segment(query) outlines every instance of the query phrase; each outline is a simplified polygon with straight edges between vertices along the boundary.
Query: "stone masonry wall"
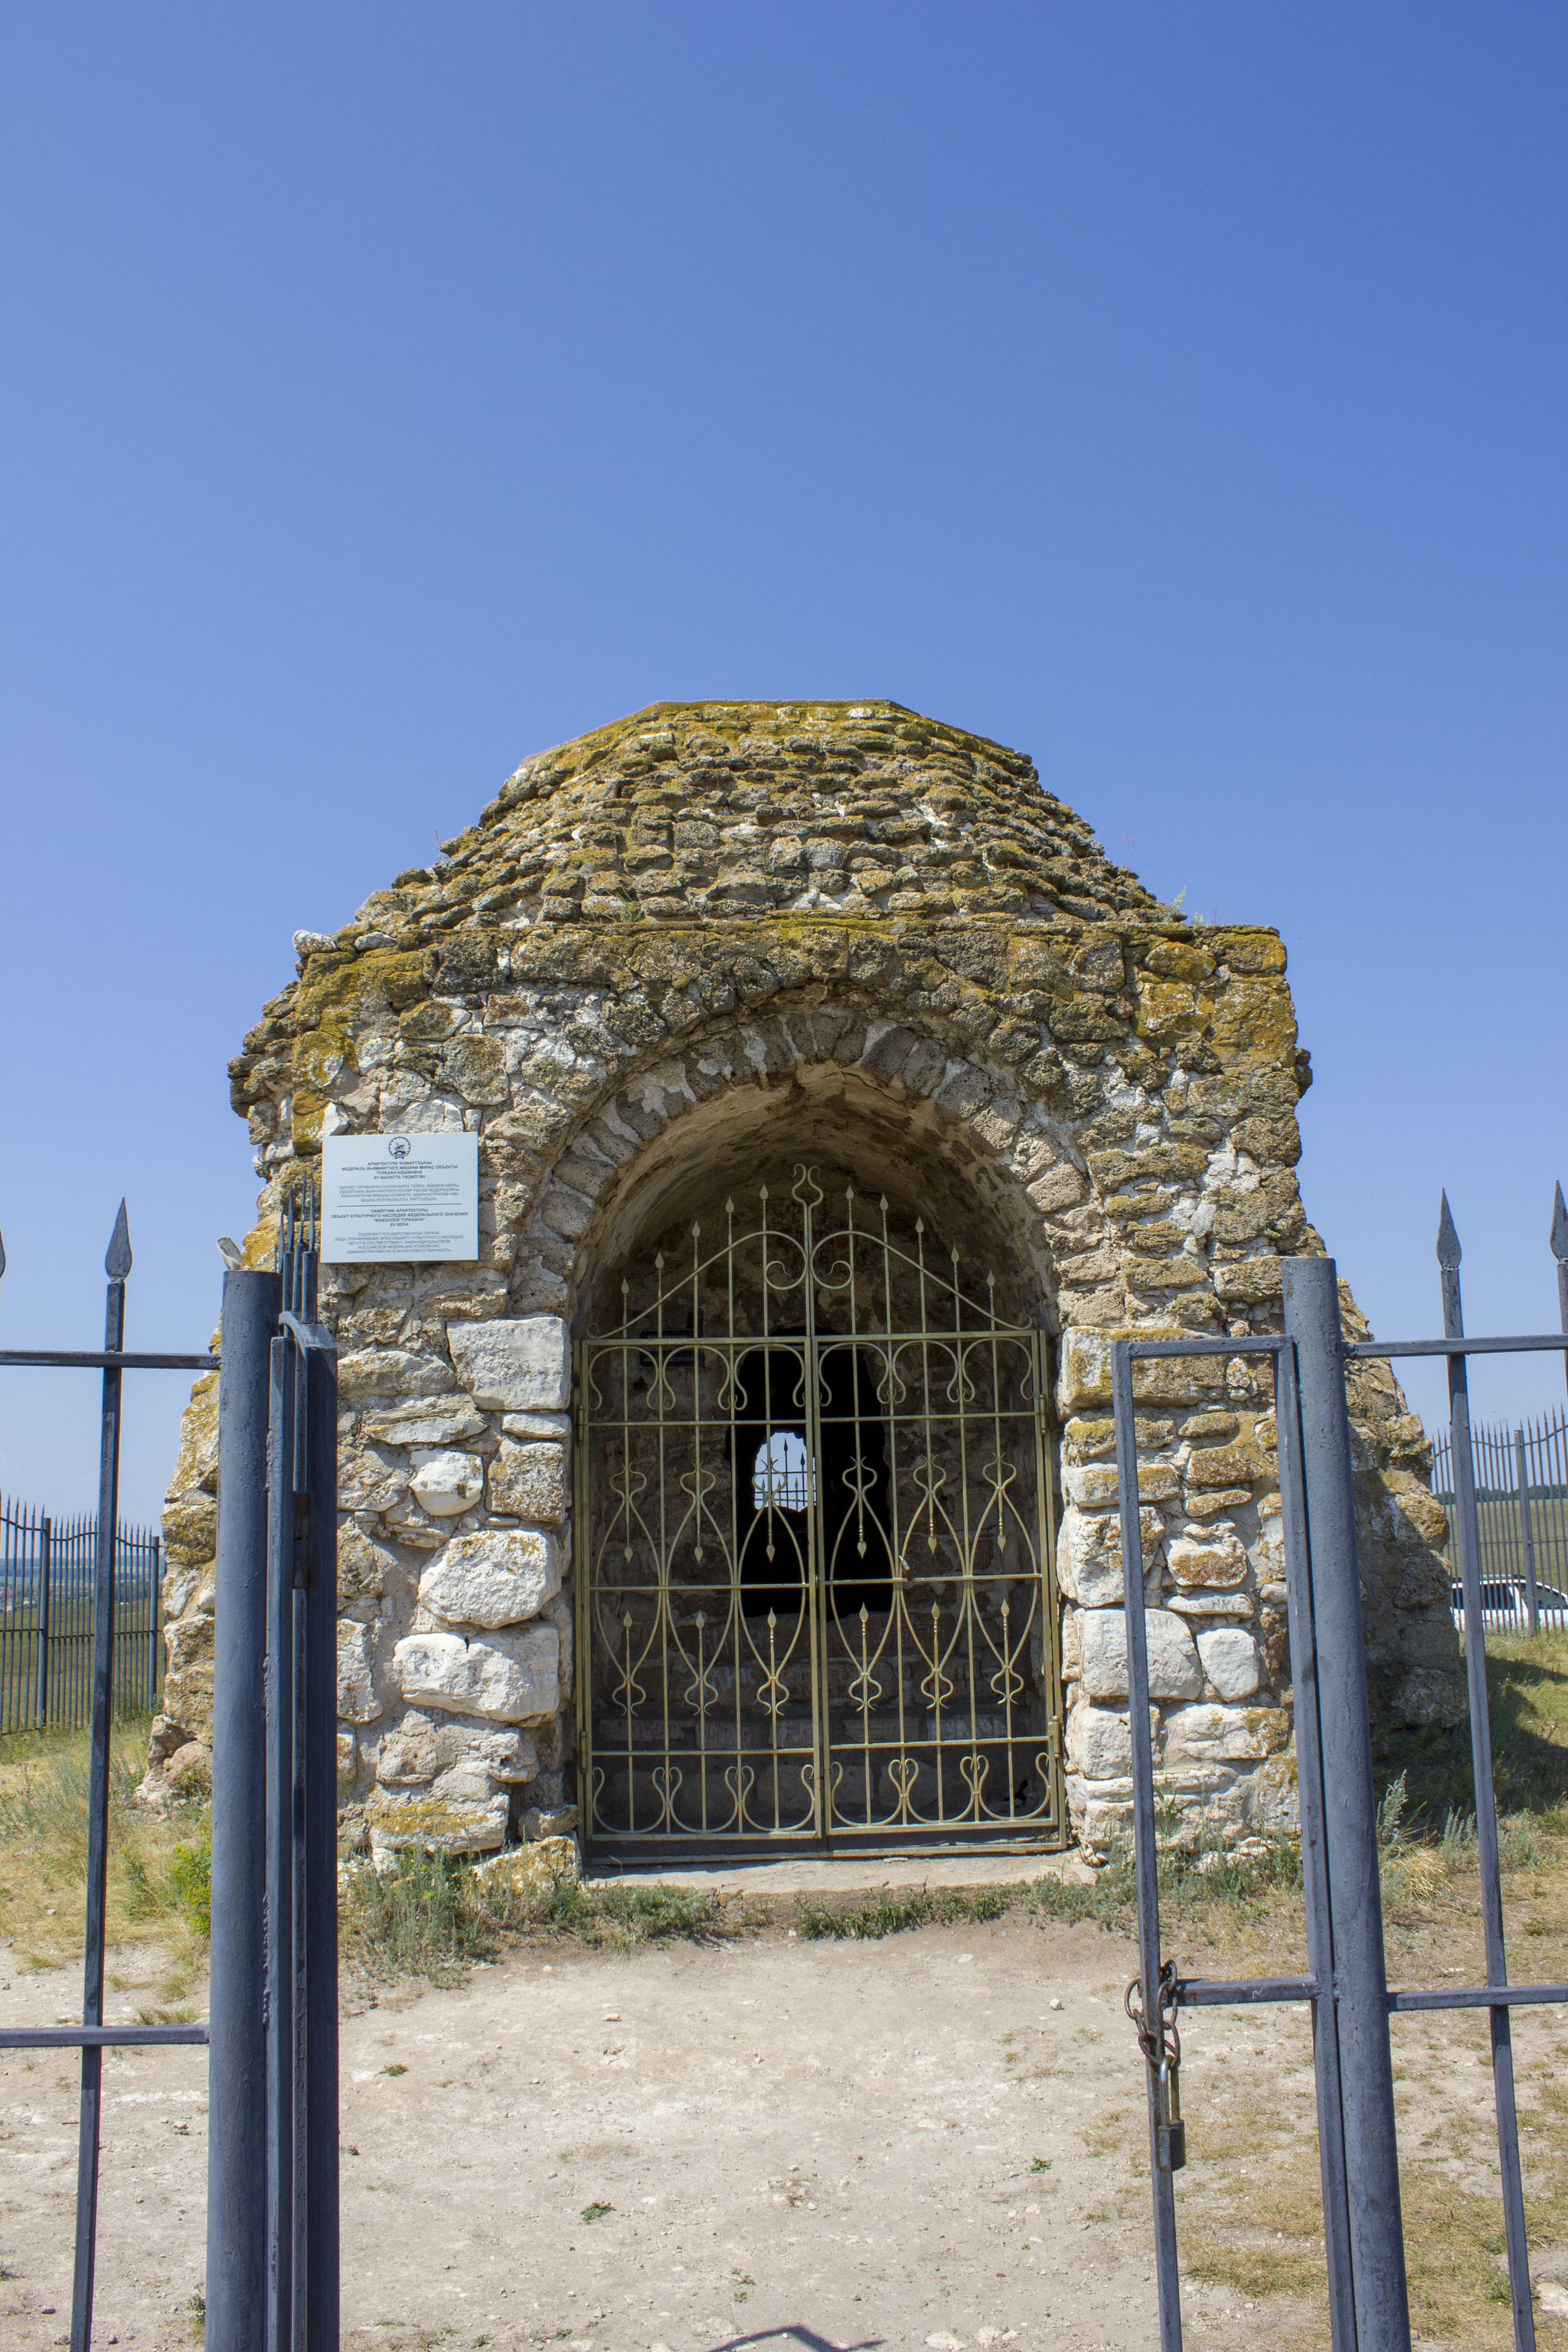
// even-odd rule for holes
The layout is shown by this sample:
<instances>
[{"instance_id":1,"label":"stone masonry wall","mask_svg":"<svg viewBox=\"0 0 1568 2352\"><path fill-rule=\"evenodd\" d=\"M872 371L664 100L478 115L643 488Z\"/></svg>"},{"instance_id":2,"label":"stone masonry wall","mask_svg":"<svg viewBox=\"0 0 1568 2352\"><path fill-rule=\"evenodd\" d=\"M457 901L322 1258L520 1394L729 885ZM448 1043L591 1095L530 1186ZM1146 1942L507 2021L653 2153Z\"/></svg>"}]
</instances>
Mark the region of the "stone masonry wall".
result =
<instances>
[{"instance_id":1,"label":"stone masonry wall","mask_svg":"<svg viewBox=\"0 0 1568 2352\"><path fill-rule=\"evenodd\" d=\"M1118 1833L1130 1797L1124 1630L1108 1386L1110 1338L1278 1329L1282 1257L1321 1251L1298 1195L1296 1104L1310 1078L1273 931L1187 924L1109 862L1021 757L886 705L663 706L526 764L439 866L405 875L333 936L300 935L300 972L248 1036L232 1075L265 1181L251 1259L269 1260L279 1198L329 1132L467 1128L480 1134L480 1256L478 1265L322 1269L322 1311L342 1349L340 1762L342 1798L383 1851L408 1842L474 1850L571 1825L570 1347L595 1286L674 1215L693 1182L741 1181L767 1154L819 1152L873 1186L926 1202L1058 1338L1069 1805L1079 1839L1100 1847ZM1285 1590L1267 1370L1225 1357L1146 1363L1137 1372L1145 1588L1162 1781L1191 1833L1233 1841L1291 1811ZM1403 1721L1454 1721L1464 1705L1423 1436L1385 1366L1363 1364L1352 1378L1370 1681L1377 1708ZM216 1384L195 1390L166 1516L170 1672L153 1765L209 1731Z\"/></svg>"}]
</instances>

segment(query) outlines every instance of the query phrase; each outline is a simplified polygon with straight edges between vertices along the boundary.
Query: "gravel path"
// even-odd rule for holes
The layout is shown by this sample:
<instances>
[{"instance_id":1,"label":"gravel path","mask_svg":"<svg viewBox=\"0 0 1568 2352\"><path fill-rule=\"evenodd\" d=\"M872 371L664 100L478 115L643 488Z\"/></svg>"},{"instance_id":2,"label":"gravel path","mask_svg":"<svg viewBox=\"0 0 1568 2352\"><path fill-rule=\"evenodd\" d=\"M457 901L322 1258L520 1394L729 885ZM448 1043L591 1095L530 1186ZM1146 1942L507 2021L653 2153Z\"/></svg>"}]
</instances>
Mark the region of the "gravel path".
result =
<instances>
[{"instance_id":1,"label":"gravel path","mask_svg":"<svg viewBox=\"0 0 1568 2352\"><path fill-rule=\"evenodd\" d=\"M841 2347L1013 2345L1140 2352L1157 2344L1146 2189L1131 2170L1142 2141L1142 2067L1120 2004L1132 1948L1089 1927L1045 1928L1009 1919L862 1943L799 1942L777 1934L730 1946L647 1948L625 1958L538 1947L476 1972L467 1989L395 1997L343 2021L343 2334L353 2352L565 2344L575 2352L704 2352L748 2343ZM205 2053L110 2054L96 2341L156 2352L199 2344L205 2161ZM0 2341L16 2352L39 2352L67 2336L75 2143L75 2061L47 2053L0 2061ZM1226 2290L1192 2290L1192 2346L1279 2344L1281 2305L1255 2315ZM1246 2021L1248 2095L1267 2097L1271 2068L1300 2080L1305 2021L1280 2011ZM69 2015L76 1975L0 1966L0 2015L7 2022ZM1231 2025L1204 2023L1196 2035L1222 2065ZM122 2016L147 1994L116 1996Z\"/></svg>"}]
</instances>

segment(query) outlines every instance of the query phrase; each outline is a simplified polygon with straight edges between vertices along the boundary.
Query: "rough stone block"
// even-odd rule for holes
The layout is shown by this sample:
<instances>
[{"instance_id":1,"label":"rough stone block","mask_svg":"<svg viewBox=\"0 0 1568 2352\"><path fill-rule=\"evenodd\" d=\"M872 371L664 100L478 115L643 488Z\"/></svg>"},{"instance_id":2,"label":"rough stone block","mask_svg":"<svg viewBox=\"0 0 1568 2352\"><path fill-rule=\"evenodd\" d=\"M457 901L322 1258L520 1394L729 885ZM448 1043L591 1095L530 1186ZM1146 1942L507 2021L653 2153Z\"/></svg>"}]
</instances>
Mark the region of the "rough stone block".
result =
<instances>
[{"instance_id":1,"label":"rough stone block","mask_svg":"<svg viewBox=\"0 0 1568 2352\"><path fill-rule=\"evenodd\" d=\"M565 1833L533 1838L522 1847L511 1848L479 1867L475 1874L486 1887L524 1902L545 1901L559 1885L574 1883L580 1877L580 1862L575 1839Z\"/></svg>"},{"instance_id":2,"label":"rough stone block","mask_svg":"<svg viewBox=\"0 0 1568 2352\"><path fill-rule=\"evenodd\" d=\"M1067 1758L1068 1770L1089 1780L1101 1780L1128 1776L1131 1770L1131 1725L1128 1714L1080 1704L1070 1710L1068 1720Z\"/></svg>"},{"instance_id":3,"label":"rough stone block","mask_svg":"<svg viewBox=\"0 0 1568 2352\"><path fill-rule=\"evenodd\" d=\"M1094 1463L1066 1467L1062 1481L1069 1502L1086 1509L1107 1509L1118 1503L1120 1489L1115 1465ZM1141 1463L1137 1473L1140 1501L1149 1503L1177 1498L1181 1490L1176 1472L1169 1465Z\"/></svg>"},{"instance_id":4,"label":"rough stone block","mask_svg":"<svg viewBox=\"0 0 1568 2352\"><path fill-rule=\"evenodd\" d=\"M1073 1506L1065 1513L1058 1541L1057 1562L1058 1581L1064 1595L1089 1608L1114 1605L1123 1598L1123 1581L1120 1517L1112 1512L1089 1514ZM1163 1538L1163 1523L1157 1513L1145 1507L1139 1513L1144 1572L1153 1565Z\"/></svg>"},{"instance_id":5,"label":"rough stone block","mask_svg":"<svg viewBox=\"0 0 1568 2352\"><path fill-rule=\"evenodd\" d=\"M470 1642L455 1633L427 1633L406 1637L395 1646L394 1664L405 1697L451 1711L502 1721L531 1722L552 1717L557 1712L560 1645L555 1627L537 1624L517 1633L494 1633Z\"/></svg>"},{"instance_id":6,"label":"rough stone block","mask_svg":"<svg viewBox=\"0 0 1568 2352\"><path fill-rule=\"evenodd\" d=\"M1236 1762L1254 1760L1283 1751L1289 1738L1289 1717L1284 1709L1268 1706L1252 1707L1208 1702L1175 1708L1165 1718L1163 1729L1163 1758L1167 1769L1221 1761Z\"/></svg>"},{"instance_id":7,"label":"rough stone block","mask_svg":"<svg viewBox=\"0 0 1568 2352\"><path fill-rule=\"evenodd\" d=\"M353 1403L365 1398L399 1395L426 1396L452 1390L457 1383L450 1365L442 1360L395 1348L375 1348L344 1354L338 1359L339 1399Z\"/></svg>"},{"instance_id":8,"label":"rough stone block","mask_svg":"<svg viewBox=\"0 0 1568 2352\"><path fill-rule=\"evenodd\" d=\"M1058 1402L1064 1415L1110 1403L1110 1344L1118 1337L1149 1340L1178 1339L1185 1335L1176 1327L1143 1325L1106 1328L1070 1328L1062 1336ZM1216 1357L1178 1357L1135 1361L1132 1368L1135 1402L1162 1404L1201 1404L1225 1395L1225 1359Z\"/></svg>"},{"instance_id":9,"label":"rough stone block","mask_svg":"<svg viewBox=\"0 0 1568 2352\"><path fill-rule=\"evenodd\" d=\"M480 1500L484 1490L485 1470L483 1462L474 1454L457 1451L419 1449L414 1452L414 1472L409 1481L410 1490L425 1511L435 1518L460 1515Z\"/></svg>"},{"instance_id":10,"label":"rough stone block","mask_svg":"<svg viewBox=\"0 0 1568 2352\"><path fill-rule=\"evenodd\" d=\"M495 1851L504 1844L510 1802L504 1792L481 1800L388 1790L378 1786L366 1805L366 1822L373 1855L389 1857L407 1848L448 1855Z\"/></svg>"},{"instance_id":11,"label":"rough stone block","mask_svg":"<svg viewBox=\"0 0 1568 2352\"><path fill-rule=\"evenodd\" d=\"M384 1412L364 1413L358 1422L359 1434L364 1442L428 1448L447 1448L486 1434L489 1424L467 1396L458 1392L447 1401L427 1397L412 1399L408 1403Z\"/></svg>"},{"instance_id":12,"label":"rough stone block","mask_svg":"<svg viewBox=\"0 0 1568 2352\"><path fill-rule=\"evenodd\" d=\"M164 1557L168 1563L181 1567L205 1564L216 1556L216 1499L198 1493L166 1505L162 1515Z\"/></svg>"},{"instance_id":13,"label":"rough stone block","mask_svg":"<svg viewBox=\"0 0 1568 2352\"><path fill-rule=\"evenodd\" d=\"M560 1444L503 1444L500 1457L491 1464L489 1473L489 1506L492 1511L525 1519L542 1526L558 1526L564 1519L569 1505L565 1450Z\"/></svg>"},{"instance_id":14,"label":"rough stone block","mask_svg":"<svg viewBox=\"0 0 1568 2352\"><path fill-rule=\"evenodd\" d=\"M560 1590L562 1569L561 1549L552 1535L533 1529L492 1528L479 1534L455 1537L420 1579L419 1601L435 1615L452 1623L478 1625L489 1629L520 1623L537 1615Z\"/></svg>"},{"instance_id":15,"label":"rough stone block","mask_svg":"<svg viewBox=\"0 0 1568 2352\"><path fill-rule=\"evenodd\" d=\"M1166 1559L1173 1579L1184 1588L1233 1588L1243 1584L1249 1566L1247 1554L1237 1537L1229 1532L1201 1543L1189 1538L1174 1538L1167 1547Z\"/></svg>"},{"instance_id":16,"label":"rough stone block","mask_svg":"<svg viewBox=\"0 0 1568 2352\"><path fill-rule=\"evenodd\" d=\"M450 1328L447 1338L458 1376L477 1404L491 1411L563 1411L569 1403L571 1382L570 1347L568 1328L559 1317L536 1315Z\"/></svg>"},{"instance_id":17,"label":"rough stone block","mask_svg":"<svg viewBox=\"0 0 1568 2352\"><path fill-rule=\"evenodd\" d=\"M1165 1610L1145 1610L1150 1696L1157 1698L1195 1698L1203 1686L1204 1675L1191 1632L1180 1617ZM1078 1620L1082 1680L1085 1692L1091 1698L1126 1697L1128 1689L1125 1612L1118 1609L1081 1611Z\"/></svg>"},{"instance_id":18,"label":"rough stone block","mask_svg":"<svg viewBox=\"0 0 1568 2352\"><path fill-rule=\"evenodd\" d=\"M397 1576L397 1565L393 1554L366 1537L363 1531L351 1523L340 1527L338 1538L338 1593L339 1604L384 1593L389 1579Z\"/></svg>"},{"instance_id":19,"label":"rough stone block","mask_svg":"<svg viewBox=\"0 0 1568 2352\"><path fill-rule=\"evenodd\" d=\"M353 1621L340 1621L337 1627L337 1714L340 1719L358 1724L372 1722L383 1713L382 1706L374 1690L370 1654L371 1628Z\"/></svg>"},{"instance_id":20,"label":"rough stone block","mask_svg":"<svg viewBox=\"0 0 1568 2352\"><path fill-rule=\"evenodd\" d=\"M1256 1638L1251 1632L1242 1627L1223 1626L1197 1632L1196 1646L1207 1680L1224 1700L1241 1700L1257 1692L1261 1677L1261 1664Z\"/></svg>"}]
</instances>

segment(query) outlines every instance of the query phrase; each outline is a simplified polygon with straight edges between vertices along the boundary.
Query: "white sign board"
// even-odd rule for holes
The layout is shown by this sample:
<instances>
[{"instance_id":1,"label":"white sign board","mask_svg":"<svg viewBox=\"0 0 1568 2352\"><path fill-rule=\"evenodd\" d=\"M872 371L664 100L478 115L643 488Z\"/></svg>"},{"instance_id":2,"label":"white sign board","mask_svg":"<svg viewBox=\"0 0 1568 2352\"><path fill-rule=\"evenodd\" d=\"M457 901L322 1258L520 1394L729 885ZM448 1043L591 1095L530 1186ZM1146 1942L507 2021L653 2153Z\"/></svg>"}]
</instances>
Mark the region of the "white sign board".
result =
<instances>
[{"instance_id":1,"label":"white sign board","mask_svg":"<svg viewBox=\"0 0 1568 2352\"><path fill-rule=\"evenodd\" d=\"M472 1261L478 1257L478 1135L452 1133L326 1137L322 1140L322 1259L327 1264Z\"/></svg>"}]
</instances>

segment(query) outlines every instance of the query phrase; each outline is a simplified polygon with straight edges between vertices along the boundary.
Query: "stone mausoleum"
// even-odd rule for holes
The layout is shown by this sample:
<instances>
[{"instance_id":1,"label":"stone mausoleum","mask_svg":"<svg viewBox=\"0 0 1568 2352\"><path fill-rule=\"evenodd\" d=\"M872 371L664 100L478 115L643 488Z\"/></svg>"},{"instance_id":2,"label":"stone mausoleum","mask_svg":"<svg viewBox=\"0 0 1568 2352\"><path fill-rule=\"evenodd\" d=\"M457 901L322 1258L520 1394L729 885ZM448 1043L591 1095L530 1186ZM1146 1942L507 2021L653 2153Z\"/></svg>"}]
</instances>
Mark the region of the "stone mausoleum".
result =
<instances>
[{"instance_id":1,"label":"stone mausoleum","mask_svg":"<svg viewBox=\"0 0 1568 2352\"><path fill-rule=\"evenodd\" d=\"M346 1819L380 1855L411 1844L460 1853L574 1830L595 1853L656 1861L704 1849L1108 1846L1130 1806L1124 1618L1108 1383L1110 1338L1278 1329L1282 1258L1322 1250L1299 1197L1297 1104L1310 1080L1273 929L1188 921L1112 862L1021 754L886 702L658 705L525 762L433 866L403 872L335 933L297 935L298 967L230 1066L264 1183L249 1260L270 1262L281 1199L313 1172L323 1136L468 1129L480 1138L478 1261L322 1267L321 1306L340 1346L340 1784ZM1139 1368L1142 1565L1161 1788L1184 1836L1232 1846L1293 1812L1285 1591L1268 1364L1216 1355ZM1368 1664L1375 1708L1402 1723L1452 1722L1464 1707L1424 1436L1384 1364L1352 1375ZM166 1510L168 1679L151 1777L200 1756L211 1724L216 1405L211 1379L195 1389Z\"/></svg>"}]
</instances>

